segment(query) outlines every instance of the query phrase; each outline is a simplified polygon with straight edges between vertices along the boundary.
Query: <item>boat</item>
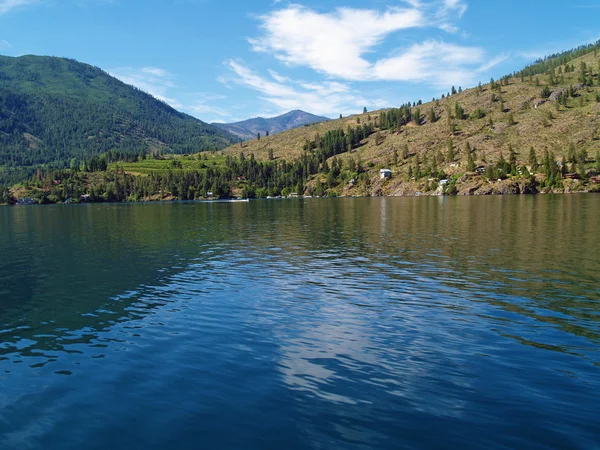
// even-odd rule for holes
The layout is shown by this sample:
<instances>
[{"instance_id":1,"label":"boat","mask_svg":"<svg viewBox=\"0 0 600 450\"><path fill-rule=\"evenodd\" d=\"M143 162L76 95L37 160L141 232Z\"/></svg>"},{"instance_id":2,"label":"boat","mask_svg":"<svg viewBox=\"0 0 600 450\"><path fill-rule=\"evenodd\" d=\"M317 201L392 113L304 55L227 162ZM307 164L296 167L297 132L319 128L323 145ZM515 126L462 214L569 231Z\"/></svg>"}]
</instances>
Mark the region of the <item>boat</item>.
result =
<instances>
[{"instance_id":1,"label":"boat","mask_svg":"<svg viewBox=\"0 0 600 450\"><path fill-rule=\"evenodd\" d=\"M225 203L239 203L241 202L245 203L250 201L249 200L248 198L244 198L242 199L224 199L212 200L212 202Z\"/></svg>"}]
</instances>

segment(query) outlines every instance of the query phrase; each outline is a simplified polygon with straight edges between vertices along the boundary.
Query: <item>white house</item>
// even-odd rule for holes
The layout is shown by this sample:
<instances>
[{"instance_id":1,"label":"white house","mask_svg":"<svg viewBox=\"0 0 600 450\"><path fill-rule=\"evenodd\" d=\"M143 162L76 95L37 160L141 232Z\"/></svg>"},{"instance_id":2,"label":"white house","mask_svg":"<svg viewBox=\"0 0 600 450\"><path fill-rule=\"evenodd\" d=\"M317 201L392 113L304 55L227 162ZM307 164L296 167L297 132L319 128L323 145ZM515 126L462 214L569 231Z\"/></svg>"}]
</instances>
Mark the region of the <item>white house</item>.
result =
<instances>
[{"instance_id":1,"label":"white house","mask_svg":"<svg viewBox=\"0 0 600 450\"><path fill-rule=\"evenodd\" d=\"M380 172L380 178L383 179L388 179L392 177L392 171L388 169L381 169Z\"/></svg>"}]
</instances>

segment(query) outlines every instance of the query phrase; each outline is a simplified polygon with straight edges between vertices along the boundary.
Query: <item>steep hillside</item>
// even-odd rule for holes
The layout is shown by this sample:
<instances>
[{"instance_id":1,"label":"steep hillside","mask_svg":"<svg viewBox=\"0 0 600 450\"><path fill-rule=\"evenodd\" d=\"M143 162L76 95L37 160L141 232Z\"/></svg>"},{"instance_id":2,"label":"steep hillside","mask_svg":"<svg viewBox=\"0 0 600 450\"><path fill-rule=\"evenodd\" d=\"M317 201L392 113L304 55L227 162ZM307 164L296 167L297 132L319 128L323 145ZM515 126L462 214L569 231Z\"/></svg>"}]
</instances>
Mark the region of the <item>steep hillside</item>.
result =
<instances>
[{"instance_id":1,"label":"steep hillside","mask_svg":"<svg viewBox=\"0 0 600 450\"><path fill-rule=\"evenodd\" d=\"M99 69L73 60L53 57L24 56L18 58L0 57L0 179L18 179L23 171L41 164L51 164L57 167L69 166L72 157L80 161L110 150L132 153L154 152L173 153L187 153L224 147L236 139L227 132L179 112L149 95L116 79Z\"/></svg>"},{"instance_id":2,"label":"steep hillside","mask_svg":"<svg viewBox=\"0 0 600 450\"><path fill-rule=\"evenodd\" d=\"M600 46L596 44L548 58L514 74L478 87L454 93L424 104L411 104L409 108L379 111L292 130L277 135L232 146L223 152L228 155L253 154L258 161L279 160L291 161L302 157L307 149L318 148L327 132L341 130L347 138L348 132L371 124L373 131L357 145L348 146L334 156L346 169L361 161L369 182L338 188L338 194L397 194L423 192L428 183L444 178L462 175L478 167L482 170L511 156L519 170L525 165L533 173L541 168L532 166L536 159L540 166L547 152L554 158L562 172L580 172L582 165L593 163L600 148ZM379 182L379 170L383 168L392 170L392 179ZM389 116L396 116L407 109L408 117L396 123L387 123ZM327 160L330 167L334 155Z\"/></svg>"},{"instance_id":3,"label":"steep hillside","mask_svg":"<svg viewBox=\"0 0 600 450\"><path fill-rule=\"evenodd\" d=\"M70 170L39 172L27 182L9 189L0 187L0 204L31 196L35 202L86 201L128 201L240 196L257 197L296 195L323 196L352 195L468 195L579 192L600 192L600 47L600 43L549 57L507 77L467 90L452 88L447 95L424 104L420 101L395 108L312 125L233 145L223 150L184 156L178 155L127 158L111 151L92 164ZM380 178L381 169L388 169L389 178Z\"/></svg>"},{"instance_id":4,"label":"steep hillside","mask_svg":"<svg viewBox=\"0 0 600 450\"><path fill-rule=\"evenodd\" d=\"M259 133L264 137L267 132L271 135L299 127L331 120L325 117L318 116L299 110L295 110L274 118L254 118L239 122L229 124L213 123L214 125L232 133L244 140L248 140L255 139Z\"/></svg>"}]
</instances>

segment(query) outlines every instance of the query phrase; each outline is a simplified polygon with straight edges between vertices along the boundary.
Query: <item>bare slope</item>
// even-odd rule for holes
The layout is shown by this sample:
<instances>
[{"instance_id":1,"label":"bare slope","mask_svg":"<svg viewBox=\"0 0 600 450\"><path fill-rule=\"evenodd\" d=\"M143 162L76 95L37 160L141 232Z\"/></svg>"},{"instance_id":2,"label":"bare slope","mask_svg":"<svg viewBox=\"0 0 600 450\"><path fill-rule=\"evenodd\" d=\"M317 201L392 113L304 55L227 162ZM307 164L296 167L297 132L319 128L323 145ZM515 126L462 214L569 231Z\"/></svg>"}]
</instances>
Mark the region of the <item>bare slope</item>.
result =
<instances>
[{"instance_id":1,"label":"bare slope","mask_svg":"<svg viewBox=\"0 0 600 450\"><path fill-rule=\"evenodd\" d=\"M361 161L366 165L372 188L359 189L354 193L378 193L391 194L422 190L426 186L408 175L418 165L430 167L435 163L448 177L466 173L469 146L476 166L484 166L509 157L510 147L515 150L518 165L529 165L531 147L540 163L546 151L555 156L558 161L569 159L570 152L584 153L592 160L600 148L600 59L597 53L591 52L553 69L553 80L546 74L531 76L517 74L494 84L490 83L412 108L413 114L420 110L420 124L412 122L398 129L381 130L364 140L361 147L336 157L346 160L350 158ZM378 111L292 130L273 136L230 147L224 153L234 156L242 151L247 155L253 153L258 160L267 160L270 155L276 159L295 160L303 154L305 143L330 130L343 129L371 121L379 128L379 116L382 111ZM378 183L379 169L386 167L393 171L393 179L385 183ZM585 63L586 82L592 85L582 85L582 63ZM464 118L457 117L457 103L464 111ZM431 120L431 111L435 112L435 121ZM447 151L451 144L453 156Z\"/></svg>"}]
</instances>

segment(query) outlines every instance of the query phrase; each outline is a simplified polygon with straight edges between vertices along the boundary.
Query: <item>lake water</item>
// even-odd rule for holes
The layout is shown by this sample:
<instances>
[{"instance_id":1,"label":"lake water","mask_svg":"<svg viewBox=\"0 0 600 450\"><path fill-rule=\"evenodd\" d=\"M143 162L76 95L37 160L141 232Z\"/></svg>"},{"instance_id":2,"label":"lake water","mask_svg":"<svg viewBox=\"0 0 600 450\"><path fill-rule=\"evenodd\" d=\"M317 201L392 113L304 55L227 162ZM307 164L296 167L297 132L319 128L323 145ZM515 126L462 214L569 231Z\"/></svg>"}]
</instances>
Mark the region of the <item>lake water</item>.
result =
<instances>
[{"instance_id":1,"label":"lake water","mask_svg":"<svg viewBox=\"0 0 600 450\"><path fill-rule=\"evenodd\" d=\"M194 203L25 207L0 208L0 449L425 449L600 448L600 195L464 198L316 199L220 204Z\"/></svg>"}]
</instances>

